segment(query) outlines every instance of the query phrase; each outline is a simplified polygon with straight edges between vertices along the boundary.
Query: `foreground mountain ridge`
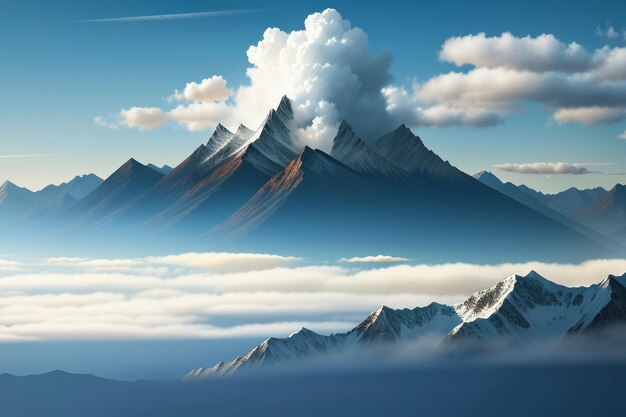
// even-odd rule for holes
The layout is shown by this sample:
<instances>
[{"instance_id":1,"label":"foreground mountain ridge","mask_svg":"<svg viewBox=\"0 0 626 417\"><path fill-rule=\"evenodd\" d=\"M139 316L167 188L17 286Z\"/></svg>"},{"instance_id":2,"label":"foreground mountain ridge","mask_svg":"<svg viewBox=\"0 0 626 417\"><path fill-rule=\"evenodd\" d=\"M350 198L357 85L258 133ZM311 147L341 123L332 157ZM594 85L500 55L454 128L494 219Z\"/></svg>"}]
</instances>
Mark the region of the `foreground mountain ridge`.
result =
<instances>
[{"instance_id":1,"label":"foreground mountain ridge","mask_svg":"<svg viewBox=\"0 0 626 417\"><path fill-rule=\"evenodd\" d=\"M619 276L611 275L601 282L587 287L568 287L554 283L532 271L525 276L515 275L509 276L492 287L475 293L462 303L451 305L432 303L424 307L396 310L383 306L373 312L362 322L350 331L326 336L305 328L285 338L268 338L247 354L229 362L220 362L212 367L196 369L185 375L184 379L199 379L231 375L246 370L310 360L330 359L338 355L350 355L371 347L400 346L406 343L415 343L427 338L439 340L443 346L459 344L484 345L503 343L529 343L552 338L562 338L580 334L593 335L594 331L626 324L626 274Z\"/></svg>"}]
</instances>

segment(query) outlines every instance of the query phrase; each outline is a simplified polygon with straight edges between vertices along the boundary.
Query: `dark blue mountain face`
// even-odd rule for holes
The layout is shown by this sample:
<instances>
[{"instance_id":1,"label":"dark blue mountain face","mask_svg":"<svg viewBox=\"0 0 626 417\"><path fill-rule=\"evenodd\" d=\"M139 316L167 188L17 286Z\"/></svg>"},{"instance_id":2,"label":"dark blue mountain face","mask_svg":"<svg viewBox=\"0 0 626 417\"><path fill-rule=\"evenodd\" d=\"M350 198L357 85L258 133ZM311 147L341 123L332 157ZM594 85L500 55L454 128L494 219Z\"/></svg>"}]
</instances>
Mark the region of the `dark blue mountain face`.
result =
<instances>
[{"instance_id":1,"label":"dark blue mountain face","mask_svg":"<svg viewBox=\"0 0 626 417\"><path fill-rule=\"evenodd\" d=\"M68 209L64 216L70 224L75 224L79 227L83 224L95 225L112 213L130 203L157 183L164 175L146 166L131 158L93 191L79 202Z\"/></svg>"},{"instance_id":2,"label":"dark blue mountain face","mask_svg":"<svg viewBox=\"0 0 626 417\"><path fill-rule=\"evenodd\" d=\"M238 243L250 249L263 248L279 251L298 250L304 256L336 257L339 253L351 255L380 252L382 248L409 258L430 261L462 260L476 262L496 262L504 260L572 260L603 255L607 249L576 231L484 185L429 154L426 160L435 166L404 172L404 178L391 168L395 166L379 154L372 156L372 150L342 124L334 148L334 155L345 160L347 165L320 151L306 149L297 160L273 178L243 207L221 226L221 232L239 239ZM399 147L402 140L419 141L416 137L408 136L402 128L400 138L393 139Z\"/></svg>"}]
</instances>

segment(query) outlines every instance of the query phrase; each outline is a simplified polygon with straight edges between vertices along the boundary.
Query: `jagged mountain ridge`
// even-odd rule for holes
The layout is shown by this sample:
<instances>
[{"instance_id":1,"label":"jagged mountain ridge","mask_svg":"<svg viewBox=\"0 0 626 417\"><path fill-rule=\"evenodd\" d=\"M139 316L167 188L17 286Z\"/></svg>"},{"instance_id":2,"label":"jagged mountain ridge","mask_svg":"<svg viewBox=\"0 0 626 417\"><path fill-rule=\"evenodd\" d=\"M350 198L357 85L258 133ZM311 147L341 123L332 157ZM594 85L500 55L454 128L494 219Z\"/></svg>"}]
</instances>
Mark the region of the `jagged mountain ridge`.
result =
<instances>
[{"instance_id":1,"label":"jagged mountain ridge","mask_svg":"<svg viewBox=\"0 0 626 417\"><path fill-rule=\"evenodd\" d=\"M572 187L558 193L552 194L545 194L532 189L522 184L519 189L540 201L553 210L565 215L571 215L586 206L597 200L606 194L608 191L601 187L586 189L579 189Z\"/></svg>"},{"instance_id":2,"label":"jagged mountain ridge","mask_svg":"<svg viewBox=\"0 0 626 417\"><path fill-rule=\"evenodd\" d=\"M7 180L0 188L0 222L5 221L36 222L42 218L58 214L68 209L87 195L101 184L103 180L94 174L78 175L71 180L57 185L51 184L38 191L34 192L26 188L19 187Z\"/></svg>"},{"instance_id":3,"label":"jagged mountain ridge","mask_svg":"<svg viewBox=\"0 0 626 417\"><path fill-rule=\"evenodd\" d=\"M487 171L483 171L474 175L475 178L484 184L521 203L546 216L551 218L584 235L593 240L618 251L624 251L623 245L616 239L609 237L596 229L589 227L574 219L562 213L551 208L547 199L553 197L558 200L561 193L555 194L543 194L522 185L517 186L510 182L505 183L492 173ZM593 190L576 190L582 193ZM536 198L535 196L541 197L541 199ZM568 193L567 190L562 193Z\"/></svg>"},{"instance_id":4,"label":"jagged mountain ridge","mask_svg":"<svg viewBox=\"0 0 626 417\"><path fill-rule=\"evenodd\" d=\"M161 225L189 227L195 230L200 226L207 230L226 218L245 203L273 175L280 171L296 155L288 146L293 146L291 129L293 114L290 103L287 99L283 99L276 110L272 110L255 133L241 124L235 135L217 152L203 163L200 168L203 172L195 183L185 190L176 201L152 219L151 224Z\"/></svg>"},{"instance_id":5,"label":"jagged mountain ridge","mask_svg":"<svg viewBox=\"0 0 626 417\"><path fill-rule=\"evenodd\" d=\"M144 224L153 229L182 229L194 231L202 230L206 233L212 226L221 221L238 208L249 198L274 174L283 168L274 161L281 158L295 157L295 153L291 153L282 144L287 140L281 136L291 136L286 124L290 124L288 118L293 116L289 101L284 99L276 110L272 110L256 132L241 124L234 134L220 124L206 144L202 144L185 160L166 175L153 187L129 205L121 208L107 219L106 223ZM279 158L267 151L274 148L279 150Z\"/></svg>"},{"instance_id":6,"label":"jagged mountain ridge","mask_svg":"<svg viewBox=\"0 0 626 417\"><path fill-rule=\"evenodd\" d=\"M416 342L423 338L437 337L443 345L458 343L487 344L510 343L526 343L548 338L562 338L578 334L590 334L594 331L612 326L626 324L626 274L618 277L611 275L600 283L587 287L571 288L551 282L534 271L524 276L512 275L488 289L473 294L465 302L450 306L434 303L422 308L395 310L384 306L371 313L364 321L348 332L324 336L305 328L285 338L269 338L245 355L237 358L231 362L221 362L210 368L199 368L188 373L185 378L198 379L231 375L244 370L340 355L350 354L363 348Z\"/></svg>"},{"instance_id":7,"label":"jagged mountain ridge","mask_svg":"<svg viewBox=\"0 0 626 417\"><path fill-rule=\"evenodd\" d=\"M428 149L421 159L432 166L418 169L408 165L409 172L393 164L352 132L347 123L342 123L335 139L331 156L317 149L316 154L306 150L272 178L238 210L216 228L218 238L236 239L243 247L253 249L260 246L279 252L299 247L305 252L328 256L333 247L352 248L357 252L379 251L381 247L411 256L412 251L419 251L427 258L441 256L443 245L451 252L466 254L468 258L486 256L485 250L471 252L477 249L476 238L490 246L494 260L508 253L521 253L529 250L528 246L522 247L522 241L529 238L545 249L533 248L535 258L554 251L555 244L569 247L560 254L592 253L605 246L555 221L493 190L434 156ZM425 148L419 139L401 126L379 143L393 142L401 148L408 148L413 154ZM466 236L474 236L473 245L459 235L460 230ZM318 239L324 236L336 246L329 246ZM520 236L515 240L508 239L512 235ZM328 173L341 172L338 176Z\"/></svg>"},{"instance_id":8,"label":"jagged mountain ridge","mask_svg":"<svg viewBox=\"0 0 626 417\"><path fill-rule=\"evenodd\" d=\"M601 197L572 214L572 217L584 224L621 241L626 243L626 185L617 184L614 188Z\"/></svg>"},{"instance_id":9,"label":"jagged mountain ridge","mask_svg":"<svg viewBox=\"0 0 626 417\"><path fill-rule=\"evenodd\" d=\"M501 260L552 260L567 261L616 256L612 249L484 185L445 162L430 150L405 125L374 141L363 141L344 123L335 139L331 156L320 150L304 149L299 141L289 99L283 97L277 108L270 112L255 133L241 125L234 134L220 125L206 144L202 144L170 173L135 189L135 196L110 187L106 194L93 192L85 198L95 207L99 198L106 209L93 211L90 215L77 215L88 203L80 201L64 212L63 222L69 222L77 241L81 239L81 231L97 229L118 241L120 237L139 244L142 238L160 242L174 250L178 242L194 242L224 249L289 253L296 249L300 255L326 257L348 248L347 256L357 256L365 252L386 250L407 257L419 256L430 261L463 260L494 262ZM294 166L301 180L291 188L285 180ZM69 228L56 220L51 226L63 233ZM112 204L110 194L126 195Z\"/></svg>"},{"instance_id":10,"label":"jagged mountain ridge","mask_svg":"<svg viewBox=\"0 0 626 417\"><path fill-rule=\"evenodd\" d=\"M365 320L353 329L345 333L339 333L325 336L305 328L285 338L269 338L247 354L237 358L231 362L221 362L210 368L200 368L192 371L185 376L189 379L197 379L209 377L231 375L238 371L262 366L275 365L289 361L305 360L332 355L345 354L355 349L365 349L376 344L412 340L420 336L445 336L449 330L461 322L453 307L433 303L425 307L410 309L394 310L384 306L371 313Z\"/></svg>"}]
</instances>

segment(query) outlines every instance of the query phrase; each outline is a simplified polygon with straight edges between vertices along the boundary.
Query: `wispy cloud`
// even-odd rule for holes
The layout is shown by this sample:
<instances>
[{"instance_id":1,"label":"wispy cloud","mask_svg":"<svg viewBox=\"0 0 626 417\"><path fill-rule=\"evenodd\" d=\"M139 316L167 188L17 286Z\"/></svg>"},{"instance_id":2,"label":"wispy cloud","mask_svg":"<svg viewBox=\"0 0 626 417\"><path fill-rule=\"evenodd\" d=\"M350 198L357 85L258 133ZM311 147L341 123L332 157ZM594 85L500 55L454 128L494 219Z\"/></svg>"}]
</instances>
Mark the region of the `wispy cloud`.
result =
<instances>
[{"instance_id":1,"label":"wispy cloud","mask_svg":"<svg viewBox=\"0 0 626 417\"><path fill-rule=\"evenodd\" d=\"M235 10L226 10L172 14L148 15L119 17L96 19L83 20L75 21L79 23L122 22L138 22L161 21L177 20L196 19L229 16L258 12L267 9L237 9Z\"/></svg>"},{"instance_id":2,"label":"wispy cloud","mask_svg":"<svg viewBox=\"0 0 626 417\"><path fill-rule=\"evenodd\" d=\"M596 165L613 165L613 163L582 163L560 162L538 162L534 163L506 163L495 165L494 168L503 171L521 174L559 175L573 175L594 174L601 173L601 172L590 170L585 166Z\"/></svg>"},{"instance_id":3,"label":"wispy cloud","mask_svg":"<svg viewBox=\"0 0 626 417\"><path fill-rule=\"evenodd\" d=\"M341 258L338 262L357 263L387 263L402 262L410 260L407 258L390 256L386 255L377 255L375 256L356 257L348 258Z\"/></svg>"},{"instance_id":4,"label":"wispy cloud","mask_svg":"<svg viewBox=\"0 0 626 417\"><path fill-rule=\"evenodd\" d=\"M111 129L114 130L118 129L118 124L107 121L104 116L98 116L94 117L93 122L98 126Z\"/></svg>"},{"instance_id":5,"label":"wispy cloud","mask_svg":"<svg viewBox=\"0 0 626 417\"><path fill-rule=\"evenodd\" d=\"M603 27L599 26L597 26L596 31L596 35L600 37L611 39L615 39L619 37L620 37L620 31L624 36L626 39L626 31L622 30L618 30L612 25L608 23Z\"/></svg>"}]
</instances>

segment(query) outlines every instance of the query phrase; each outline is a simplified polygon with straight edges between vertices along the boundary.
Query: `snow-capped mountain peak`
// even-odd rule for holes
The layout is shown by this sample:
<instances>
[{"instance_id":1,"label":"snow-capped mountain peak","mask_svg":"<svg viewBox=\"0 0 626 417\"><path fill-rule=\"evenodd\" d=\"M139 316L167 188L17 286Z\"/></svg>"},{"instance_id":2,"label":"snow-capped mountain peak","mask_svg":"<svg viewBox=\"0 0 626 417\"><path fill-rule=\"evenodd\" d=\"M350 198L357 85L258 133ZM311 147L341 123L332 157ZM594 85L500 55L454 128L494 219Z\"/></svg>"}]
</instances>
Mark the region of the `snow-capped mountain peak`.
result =
<instances>
[{"instance_id":1,"label":"snow-capped mountain peak","mask_svg":"<svg viewBox=\"0 0 626 417\"><path fill-rule=\"evenodd\" d=\"M483 318L488 317L494 313L504 302L509 293L513 290L517 277L515 274L499 282L494 286L488 289L479 291L473 294L464 302L458 305L456 309L465 322L472 321L478 318Z\"/></svg>"},{"instance_id":2,"label":"snow-capped mountain peak","mask_svg":"<svg viewBox=\"0 0 626 417\"><path fill-rule=\"evenodd\" d=\"M210 368L202 368L192 371L185 376L186 379L195 379L228 375L243 369L320 357L324 355L339 355L381 344L415 340L421 337L436 335L442 338L462 321L452 307L435 303L425 307L397 310L384 306L374 311L361 323L350 331L326 336L304 328L284 338L268 338L245 355L237 358L231 362L221 362Z\"/></svg>"},{"instance_id":3,"label":"snow-capped mountain peak","mask_svg":"<svg viewBox=\"0 0 626 417\"><path fill-rule=\"evenodd\" d=\"M231 132L221 124L218 124L214 132L206 144L207 150L205 157L207 159L211 158L227 145L231 140L235 134Z\"/></svg>"}]
</instances>

